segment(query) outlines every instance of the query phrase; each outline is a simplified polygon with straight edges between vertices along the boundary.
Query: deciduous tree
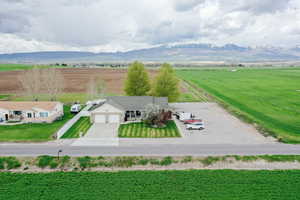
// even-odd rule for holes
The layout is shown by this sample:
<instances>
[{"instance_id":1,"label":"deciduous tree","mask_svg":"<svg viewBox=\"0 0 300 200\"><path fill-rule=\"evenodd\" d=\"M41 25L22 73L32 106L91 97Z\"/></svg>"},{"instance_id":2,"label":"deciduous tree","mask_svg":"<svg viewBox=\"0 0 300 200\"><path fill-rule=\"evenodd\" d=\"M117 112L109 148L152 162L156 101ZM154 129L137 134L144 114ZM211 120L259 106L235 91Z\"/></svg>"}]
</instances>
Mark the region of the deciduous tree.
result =
<instances>
[{"instance_id":1,"label":"deciduous tree","mask_svg":"<svg viewBox=\"0 0 300 200\"><path fill-rule=\"evenodd\" d=\"M35 68L25 71L20 77L20 81L23 88L26 96L31 97L32 100L38 101L39 97L40 94L45 93L49 98L49 100L56 100L59 94L61 94L64 88L64 78L61 72L57 69L50 69L52 68L44 69Z\"/></svg>"},{"instance_id":2,"label":"deciduous tree","mask_svg":"<svg viewBox=\"0 0 300 200\"><path fill-rule=\"evenodd\" d=\"M23 73L20 77L19 79L23 88L23 90L26 96L30 97L32 100L37 101L38 101L38 97L42 87L41 82L42 82L41 77L41 69L34 67L33 69L25 71Z\"/></svg>"},{"instance_id":3,"label":"deciduous tree","mask_svg":"<svg viewBox=\"0 0 300 200\"><path fill-rule=\"evenodd\" d=\"M61 72L57 69L51 68L47 68L49 69L45 69L41 70L41 80L42 84L41 84L43 91L45 91L49 97L51 101L56 100L58 96L59 95L63 92L64 86L64 78Z\"/></svg>"},{"instance_id":4,"label":"deciduous tree","mask_svg":"<svg viewBox=\"0 0 300 200\"><path fill-rule=\"evenodd\" d=\"M95 76L91 78L87 86L87 95L89 100L94 100L98 98L104 98L106 87L105 81L99 77L95 77Z\"/></svg>"},{"instance_id":5,"label":"deciduous tree","mask_svg":"<svg viewBox=\"0 0 300 200\"><path fill-rule=\"evenodd\" d=\"M137 61L132 64L131 65L128 70L127 78L125 82L125 91L127 95L132 96L142 96L147 95L151 88L149 78L149 76L143 64Z\"/></svg>"},{"instance_id":6,"label":"deciduous tree","mask_svg":"<svg viewBox=\"0 0 300 200\"><path fill-rule=\"evenodd\" d=\"M166 63L162 65L159 71L159 73L155 79L153 86L152 92L154 96L163 97L168 97L169 101L172 102L176 101L180 95L179 88L179 81L175 74L175 73L171 65L170 65Z\"/></svg>"}]
</instances>

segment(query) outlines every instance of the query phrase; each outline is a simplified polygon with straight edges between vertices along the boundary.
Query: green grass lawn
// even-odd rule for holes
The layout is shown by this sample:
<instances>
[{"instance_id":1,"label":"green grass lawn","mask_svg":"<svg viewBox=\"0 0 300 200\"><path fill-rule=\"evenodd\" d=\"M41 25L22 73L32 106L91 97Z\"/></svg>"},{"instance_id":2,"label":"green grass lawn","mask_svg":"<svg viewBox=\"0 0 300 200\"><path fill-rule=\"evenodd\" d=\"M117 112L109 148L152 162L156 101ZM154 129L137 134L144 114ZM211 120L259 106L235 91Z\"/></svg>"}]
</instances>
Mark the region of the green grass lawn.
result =
<instances>
[{"instance_id":1,"label":"green grass lawn","mask_svg":"<svg viewBox=\"0 0 300 200\"><path fill-rule=\"evenodd\" d=\"M75 101L77 102L84 103L88 100L87 98L87 94L85 93L64 93L60 95L59 95L57 99L57 101L59 101L63 103L74 103ZM13 98L13 100L18 101L31 101L32 99L31 97L23 96L17 96ZM46 94L42 94L38 95L40 101L49 101L49 96Z\"/></svg>"},{"instance_id":2,"label":"green grass lawn","mask_svg":"<svg viewBox=\"0 0 300 200\"><path fill-rule=\"evenodd\" d=\"M83 104L85 104L88 99L87 93L62 93L62 94L58 96L57 101L59 101L63 103L70 103L79 102ZM11 99L15 101L31 101L32 99L31 97L21 96L11 96ZM42 94L38 95L40 101L49 101L49 96L46 94ZM107 96L116 96L116 94L108 93L104 95Z\"/></svg>"},{"instance_id":3,"label":"green grass lawn","mask_svg":"<svg viewBox=\"0 0 300 200\"><path fill-rule=\"evenodd\" d=\"M87 131L88 131L92 124L89 117L82 117L62 136L62 139L71 138L79 138L81 132L85 135Z\"/></svg>"},{"instance_id":4,"label":"green grass lawn","mask_svg":"<svg viewBox=\"0 0 300 200\"><path fill-rule=\"evenodd\" d=\"M39 124L38 123L34 124L9 125L0 125L0 142L19 142L23 141L26 142L30 142L47 141L52 139L52 135L69 120L74 116L70 112L70 107L68 106L64 106L64 116L62 120L57 121L50 124L45 123Z\"/></svg>"},{"instance_id":5,"label":"green grass lawn","mask_svg":"<svg viewBox=\"0 0 300 200\"><path fill-rule=\"evenodd\" d=\"M178 76L187 81L205 90L215 97L220 102L224 104L231 110L241 117L249 122L258 124L261 128L278 137L284 142L291 143L300 143L300 68L284 68L280 69L240 69L234 72L228 69L214 70L177 70Z\"/></svg>"},{"instance_id":6,"label":"green grass lawn","mask_svg":"<svg viewBox=\"0 0 300 200\"><path fill-rule=\"evenodd\" d=\"M155 128L149 127L145 124L142 122L135 122L127 124L121 124L119 128L118 133L119 137L138 138L157 138L176 137L181 137L178 129L174 121L169 121L166 127L162 128Z\"/></svg>"},{"instance_id":7,"label":"green grass lawn","mask_svg":"<svg viewBox=\"0 0 300 200\"><path fill-rule=\"evenodd\" d=\"M46 200L61 199L65 200L84 199L92 200L97 199L160 199L164 200L169 199L192 199L215 200L293 200L300 199L300 171L248 171L226 170L192 170L188 171L131 171L109 172L74 172L42 173L0 173L0 199L31 200Z\"/></svg>"}]
</instances>

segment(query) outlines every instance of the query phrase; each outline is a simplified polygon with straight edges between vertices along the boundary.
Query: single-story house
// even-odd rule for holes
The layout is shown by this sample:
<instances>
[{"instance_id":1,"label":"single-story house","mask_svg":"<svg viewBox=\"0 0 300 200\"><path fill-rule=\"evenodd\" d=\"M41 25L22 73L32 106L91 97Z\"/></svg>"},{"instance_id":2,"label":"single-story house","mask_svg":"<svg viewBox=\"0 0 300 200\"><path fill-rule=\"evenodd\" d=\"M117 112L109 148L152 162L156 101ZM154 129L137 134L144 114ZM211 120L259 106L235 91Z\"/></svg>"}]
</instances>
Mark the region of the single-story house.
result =
<instances>
[{"instance_id":1,"label":"single-story house","mask_svg":"<svg viewBox=\"0 0 300 200\"><path fill-rule=\"evenodd\" d=\"M50 102L34 101L30 102L28 101L24 102L4 101L0 101L0 121L4 122L11 121L15 122L34 123L41 123L43 122L50 123L64 115L63 108L63 104L59 102Z\"/></svg>"},{"instance_id":2,"label":"single-story house","mask_svg":"<svg viewBox=\"0 0 300 200\"><path fill-rule=\"evenodd\" d=\"M168 109L168 98L166 97L139 96L138 96L110 96L112 97L107 97L106 101L101 104L91 112L91 123L121 123L127 121L135 121L140 119L147 105L151 104L158 105L162 109Z\"/></svg>"}]
</instances>

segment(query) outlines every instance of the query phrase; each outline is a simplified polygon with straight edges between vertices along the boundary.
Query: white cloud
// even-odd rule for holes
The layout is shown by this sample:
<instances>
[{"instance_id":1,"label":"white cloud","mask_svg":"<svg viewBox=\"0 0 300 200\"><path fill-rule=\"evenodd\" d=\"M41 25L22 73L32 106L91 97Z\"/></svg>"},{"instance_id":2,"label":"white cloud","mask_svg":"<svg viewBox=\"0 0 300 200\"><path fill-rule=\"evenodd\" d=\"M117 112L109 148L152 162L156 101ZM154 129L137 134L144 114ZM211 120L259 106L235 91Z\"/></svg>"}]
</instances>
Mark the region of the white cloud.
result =
<instances>
[{"instance_id":1,"label":"white cloud","mask_svg":"<svg viewBox=\"0 0 300 200\"><path fill-rule=\"evenodd\" d=\"M259 45L290 46L296 45L300 38L300 16L299 12L300 4L299 0L241 0L237 1L233 0L164 0L160 1L146 0L132 0L128 1L120 0L38 0L1 0L0 8L6 8L0 10L0 52L55 50L110 51L133 49L162 44L184 42L207 42L219 45L229 43L255 46Z\"/></svg>"}]
</instances>

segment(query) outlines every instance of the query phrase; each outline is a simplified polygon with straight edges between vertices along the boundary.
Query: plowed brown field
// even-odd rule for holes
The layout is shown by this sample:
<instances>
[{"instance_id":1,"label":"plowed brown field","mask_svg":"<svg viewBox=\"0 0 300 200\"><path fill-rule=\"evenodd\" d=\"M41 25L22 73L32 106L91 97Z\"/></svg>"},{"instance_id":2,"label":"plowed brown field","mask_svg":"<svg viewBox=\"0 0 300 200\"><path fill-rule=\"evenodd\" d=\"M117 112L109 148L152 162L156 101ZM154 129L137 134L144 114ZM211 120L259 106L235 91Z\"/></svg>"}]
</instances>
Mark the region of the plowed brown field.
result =
<instances>
[{"instance_id":1,"label":"plowed brown field","mask_svg":"<svg viewBox=\"0 0 300 200\"><path fill-rule=\"evenodd\" d=\"M106 83L107 93L118 94L123 94L124 81L126 77L127 73L127 69L105 69L83 68L68 68L64 69L59 69L63 74L65 78L65 87L64 92L71 93L81 93L87 91L87 85L92 76L98 76L102 78ZM19 78L23 72L21 71L6 71L4 72L0 72L0 94L16 94L22 91L22 87ZM149 70L151 79L158 72L155 70Z\"/></svg>"}]
</instances>

